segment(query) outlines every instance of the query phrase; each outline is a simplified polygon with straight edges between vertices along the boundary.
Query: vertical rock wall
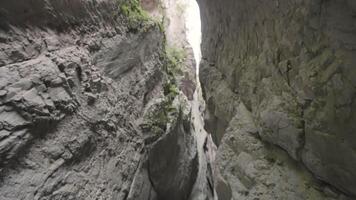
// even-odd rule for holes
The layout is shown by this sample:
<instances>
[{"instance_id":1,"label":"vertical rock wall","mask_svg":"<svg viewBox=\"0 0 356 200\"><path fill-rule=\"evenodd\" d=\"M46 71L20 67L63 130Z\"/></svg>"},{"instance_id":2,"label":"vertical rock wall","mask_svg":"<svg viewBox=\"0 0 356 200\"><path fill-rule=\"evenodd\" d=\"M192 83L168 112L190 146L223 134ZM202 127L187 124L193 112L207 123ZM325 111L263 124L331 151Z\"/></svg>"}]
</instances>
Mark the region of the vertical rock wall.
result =
<instances>
[{"instance_id":1,"label":"vertical rock wall","mask_svg":"<svg viewBox=\"0 0 356 200\"><path fill-rule=\"evenodd\" d=\"M206 119L208 131L215 134L215 142L221 143L220 154L223 154L224 146L243 149L248 155L241 154L240 149L233 154L244 160L247 165L258 157L262 158L272 153L267 153L263 156L255 150L235 144L227 144L226 139L232 134L240 138L241 129L257 138L256 142L264 141L261 145L281 148L290 155L292 166L302 166L303 170L311 172L314 177L339 192L352 196L356 196L356 156L355 151L356 111L355 102L356 26L355 20L356 6L352 0L319 0L315 1L293 0L284 1L230 0L215 1L211 0L199 0L202 15L203 31L203 59L200 76L208 109ZM230 121L241 114L241 105L246 108L244 113L251 113L251 122L255 125L254 129L241 127L236 131L237 124ZM283 183L270 178L271 183L278 185ZM240 173L237 177L246 178L246 174ZM227 126L235 130L232 132L226 130ZM302 199L307 197L298 196L293 198ZM299 194L304 190L294 189ZM219 162L231 158L226 157Z\"/></svg>"},{"instance_id":2,"label":"vertical rock wall","mask_svg":"<svg viewBox=\"0 0 356 200\"><path fill-rule=\"evenodd\" d=\"M177 95L176 86L170 82L166 69L165 36L158 23L148 19L135 4L138 1L90 0L49 0L19 1L5 0L0 2L0 200L91 199L138 199L132 193L136 188L143 199L161 199L173 194L188 196L197 173L196 146L188 113L177 116L181 100L172 105ZM168 157L175 166L166 171L161 171ZM151 119L156 121L147 127L149 113L160 113ZM150 156L149 168L142 168L148 155ZM159 112L152 112L152 107L165 105ZM169 125L168 118L176 122ZM168 154L159 154L167 149ZM141 170L150 169L141 174Z\"/></svg>"}]
</instances>

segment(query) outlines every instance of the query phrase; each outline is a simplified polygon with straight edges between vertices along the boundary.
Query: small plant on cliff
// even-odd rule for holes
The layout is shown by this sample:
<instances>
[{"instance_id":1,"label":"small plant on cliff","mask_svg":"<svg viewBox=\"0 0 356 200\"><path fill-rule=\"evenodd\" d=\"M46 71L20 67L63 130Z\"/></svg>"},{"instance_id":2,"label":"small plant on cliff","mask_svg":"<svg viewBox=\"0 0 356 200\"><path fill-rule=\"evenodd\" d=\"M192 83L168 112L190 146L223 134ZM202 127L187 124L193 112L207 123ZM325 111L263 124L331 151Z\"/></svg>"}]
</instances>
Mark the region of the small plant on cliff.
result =
<instances>
[{"instance_id":1,"label":"small plant on cliff","mask_svg":"<svg viewBox=\"0 0 356 200\"><path fill-rule=\"evenodd\" d=\"M176 49L170 48L166 48L163 55L163 60L164 58L166 64L165 70L166 74L164 83L163 84L163 91L164 97L163 101L159 103L150 111L147 114L144 118L144 122L141 126L145 132L149 132L155 135L163 135L166 131L167 125L173 121L176 117L177 113L177 109L173 106L173 102L176 97L179 93L179 90L177 86L175 74L175 70L179 68L179 66L184 60L184 53Z\"/></svg>"},{"instance_id":2,"label":"small plant on cliff","mask_svg":"<svg viewBox=\"0 0 356 200\"><path fill-rule=\"evenodd\" d=\"M171 81L167 81L167 83L165 83L163 87L164 93L165 96L168 100L173 101L175 97L179 94L179 90L177 86L176 85L174 80L169 80Z\"/></svg>"},{"instance_id":3,"label":"small plant on cliff","mask_svg":"<svg viewBox=\"0 0 356 200\"><path fill-rule=\"evenodd\" d=\"M141 124L141 128L146 132L153 133L151 134L158 135L162 135L166 132L167 126L170 123L176 118L175 115L177 114L177 110L172 104L173 100L172 98L168 98L166 97L163 101L153 106L152 110L148 111L144 118L144 122L145 123Z\"/></svg>"},{"instance_id":4,"label":"small plant on cliff","mask_svg":"<svg viewBox=\"0 0 356 200\"><path fill-rule=\"evenodd\" d=\"M184 49L173 47L168 47L167 42L164 36L163 48L164 47L162 52L161 50L160 59L165 63L164 68L164 76L163 91L164 97L162 101L156 104L149 109L145 115L141 127L144 132L151 133L156 136L163 135L167 130L168 124L172 124L177 119L178 111L173 102L179 93L179 90L177 84L177 74L181 72L181 69L187 55ZM161 23L157 23L159 26L161 32L164 33L164 18Z\"/></svg>"},{"instance_id":5,"label":"small plant on cliff","mask_svg":"<svg viewBox=\"0 0 356 200\"><path fill-rule=\"evenodd\" d=\"M175 47L170 47L166 46L165 49L165 53L166 65L165 70L167 75L167 79L163 87L165 97L170 100L173 101L175 97L179 94L179 90L177 85L177 81L176 79L178 75L182 73L182 66L186 57L186 53L184 49L180 49Z\"/></svg>"},{"instance_id":6,"label":"small plant on cliff","mask_svg":"<svg viewBox=\"0 0 356 200\"><path fill-rule=\"evenodd\" d=\"M138 30L147 26L151 24L152 20L146 11L144 11L141 7L139 0L125 0L124 2L119 4L119 9L120 13L126 17L128 21L128 23L129 29L134 30Z\"/></svg>"},{"instance_id":7,"label":"small plant on cliff","mask_svg":"<svg viewBox=\"0 0 356 200\"><path fill-rule=\"evenodd\" d=\"M181 68L184 61L186 57L186 53L184 49L182 49L174 47L166 47L167 66L167 72L168 74L173 76L181 72Z\"/></svg>"}]
</instances>

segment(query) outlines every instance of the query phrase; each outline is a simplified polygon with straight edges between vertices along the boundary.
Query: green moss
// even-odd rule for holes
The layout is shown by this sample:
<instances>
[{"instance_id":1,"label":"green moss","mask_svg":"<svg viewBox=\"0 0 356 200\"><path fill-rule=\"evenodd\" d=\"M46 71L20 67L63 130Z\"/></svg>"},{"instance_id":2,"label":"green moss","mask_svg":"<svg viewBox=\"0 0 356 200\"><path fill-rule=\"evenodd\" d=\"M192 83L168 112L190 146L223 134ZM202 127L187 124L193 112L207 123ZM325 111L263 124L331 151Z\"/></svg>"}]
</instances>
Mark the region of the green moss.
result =
<instances>
[{"instance_id":1,"label":"green moss","mask_svg":"<svg viewBox=\"0 0 356 200\"><path fill-rule=\"evenodd\" d=\"M184 49L180 49L175 47L166 47L166 51L167 67L167 73L172 76L175 76L179 74L182 74L182 70L181 69L185 59L186 59L186 53Z\"/></svg>"},{"instance_id":2,"label":"green moss","mask_svg":"<svg viewBox=\"0 0 356 200\"><path fill-rule=\"evenodd\" d=\"M166 45L165 50L164 58L166 62L165 67L165 71L167 76L167 80L165 82L163 86L164 91L164 95L165 95L167 99L172 100L179 94L179 90L177 84L176 77L180 75L182 75L182 66L186 57L186 52L182 49L177 48L173 47L167 47Z\"/></svg>"},{"instance_id":3,"label":"green moss","mask_svg":"<svg viewBox=\"0 0 356 200\"><path fill-rule=\"evenodd\" d=\"M179 93L176 77L177 77L178 73L182 73L181 69L184 62L187 56L185 50L174 47L168 47L165 36L163 39L163 49L160 55L160 60L165 64L163 69L164 73L163 84L163 89L164 99L159 103L153 106L153 109L147 112L144 117L143 123L141 126L145 133L150 133L156 135L160 135L164 134L167 130L167 125L173 123L178 117L178 110L173 104L174 99L176 98ZM164 19L160 22L154 22L158 26L161 32L164 33ZM127 9L125 6L123 10Z\"/></svg>"},{"instance_id":4,"label":"green moss","mask_svg":"<svg viewBox=\"0 0 356 200\"><path fill-rule=\"evenodd\" d=\"M173 53L169 49L169 54L164 43L165 47L161 55L161 58L164 63L164 76L163 91L164 97L163 101L156 105L154 109L148 112L144 118L144 128L146 128L146 132L149 132L156 135L161 135L165 133L167 128L168 124L173 122L173 120L177 118L177 112L178 114L177 108L173 106L173 102L176 97L179 93L179 90L176 83L176 78L173 68L177 68L178 63L182 62L179 56L182 54Z\"/></svg>"},{"instance_id":5,"label":"green moss","mask_svg":"<svg viewBox=\"0 0 356 200\"><path fill-rule=\"evenodd\" d=\"M165 98L169 101L171 101L171 103L178 94L179 94L179 90L174 80L170 80L172 81L167 81L164 85L163 87L164 91Z\"/></svg>"},{"instance_id":6,"label":"green moss","mask_svg":"<svg viewBox=\"0 0 356 200\"><path fill-rule=\"evenodd\" d=\"M164 20L163 18L162 21L157 22L157 24L161 33L164 33L165 36Z\"/></svg>"},{"instance_id":7,"label":"green moss","mask_svg":"<svg viewBox=\"0 0 356 200\"><path fill-rule=\"evenodd\" d=\"M119 13L123 15L127 20L128 24L128 28L131 30L135 30L135 31L147 28L148 27L153 24L154 24L154 22L150 17L147 12L142 9L139 0L127 0L122 3L119 3Z\"/></svg>"},{"instance_id":8,"label":"green moss","mask_svg":"<svg viewBox=\"0 0 356 200\"><path fill-rule=\"evenodd\" d=\"M155 135L161 135L165 133L167 128L167 125L173 121L176 117L177 113L178 113L176 108L172 105L173 100L170 98L165 98L162 102L157 105L156 105L155 109L154 109L147 113L147 114L144 118L144 122L141 126L145 131Z\"/></svg>"},{"instance_id":9,"label":"green moss","mask_svg":"<svg viewBox=\"0 0 356 200\"><path fill-rule=\"evenodd\" d=\"M167 47L166 49L168 58L170 61L174 63L174 65L178 65L183 63L185 58L186 58L187 55L186 54L185 50L180 48L172 47Z\"/></svg>"}]
</instances>

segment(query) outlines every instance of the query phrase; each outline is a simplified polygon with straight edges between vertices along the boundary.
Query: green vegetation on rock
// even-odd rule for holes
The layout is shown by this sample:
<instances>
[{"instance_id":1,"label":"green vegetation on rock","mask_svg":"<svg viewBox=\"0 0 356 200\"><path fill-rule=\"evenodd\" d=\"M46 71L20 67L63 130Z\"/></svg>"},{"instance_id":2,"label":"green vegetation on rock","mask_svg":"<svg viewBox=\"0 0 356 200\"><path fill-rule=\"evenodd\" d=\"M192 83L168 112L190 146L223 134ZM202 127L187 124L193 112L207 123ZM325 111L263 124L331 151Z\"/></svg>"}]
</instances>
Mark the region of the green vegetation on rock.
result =
<instances>
[{"instance_id":1,"label":"green vegetation on rock","mask_svg":"<svg viewBox=\"0 0 356 200\"><path fill-rule=\"evenodd\" d=\"M182 66L184 61L186 57L186 53L184 49L180 49L178 48L165 46L165 54L166 66L165 71L167 75L167 79L163 87L165 97L173 101L175 97L179 94L179 90L177 84L177 76L181 75L182 73Z\"/></svg>"},{"instance_id":2,"label":"green vegetation on rock","mask_svg":"<svg viewBox=\"0 0 356 200\"><path fill-rule=\"evenodd\" d=\"M165 133L167 129L168 125L174 123L174 121L178 116L178 110L173 104L174 99L176 98L179 93L179 91L176 80L177 72L179 72L180 66L183 62L185 57L185 52L176 48L168 48L166 45L162 57L165 63L165 69L164 67L165 76L163 86L163 90L164 98L158 103L153 106L151 110L148 111L144 118L144 122L141 126L145 132L149 132L155 135L161 135Z\"/></svg>"},{"instance_id":3,"label":"green vegetation on rock","mask_svg":"<svg viewBox=\"0 0 356 200\"><path fill-rule=\"evenodd\" d=\"M144 118L144 122L142 128L151 133L155 135L161 135L165 133L167 129L167 125L173 123L175 119L177 119L178 110L173 104L174 99L176 98L179 93L179 90L176 83L175 76L166 74L166 79L163 84L163 91L164 97L161 101L154 105L150 111L148 111Z\"/></svg>"},{"instance_id":4,"label":"green vegetation on rock","mask_svg":"<svg viewBox=\"0 0 356 200\"><path fill-rule=\"evenodd\" d=\"M171 123L173 125L178 118L178 108L174 105L174 101L177 97L179 93L179 89L177 83L177 77L182 74L182 66L187 55L184 49L175 47L168 46L164 38L163 48L161 54L161 59L164 64L164 68L162 69L164 73L163 80L163 85L162 83L164 97L158 102L151 106L146 112L141 127L144 132L154 134L152 135L158 136L163 135L167 130ZM159 26L159 30L165 35L164 22L160 22L155 24ZM128 9L125 5L123 10Z\"/></svg>"},{"instance_id":5,"label":"green vegetation on rock","mask_svg":"<svg viewBox=\"0 0 356 200\"><path fill-rule=\"evenodd\" d=\"M182 66L185 59L187 55L184 49L182 49L174 47L166 47L166 57L167 61L166 65L167 69L166 68L168 75L175 77L173 76L175 76L182 73Z\"/></svg>"},{"instance_id":6,"label":"green vegetation on rock","mask_svg":"<svg viewBox=\"0 0 356 200\"><path fill-rule=\"evenodd\" d=\"M139 0L127 0L119 4L119 12L127 19L128 27L131 30L135 30L135 31L143 29L149 27L155 23L150 17L147 12L143 10L140 4Z\"/></svg>"},{"instance_id":7,"label":"green vegetation on rock","mask_svg":"<svg viewBox=\"0 0 356 200\"><path fill-rule=\"evenodd\" d=\"M169 124L173 122L177 117L178 112L176 108L173 106L172 101L170 98L167 98L153 106L153 108L148 112L144 118L144 122L141 126L142 128L145 132L149 132L155 135L163 135L166 131L168 123Z\"/></svg>"}]
</instances>

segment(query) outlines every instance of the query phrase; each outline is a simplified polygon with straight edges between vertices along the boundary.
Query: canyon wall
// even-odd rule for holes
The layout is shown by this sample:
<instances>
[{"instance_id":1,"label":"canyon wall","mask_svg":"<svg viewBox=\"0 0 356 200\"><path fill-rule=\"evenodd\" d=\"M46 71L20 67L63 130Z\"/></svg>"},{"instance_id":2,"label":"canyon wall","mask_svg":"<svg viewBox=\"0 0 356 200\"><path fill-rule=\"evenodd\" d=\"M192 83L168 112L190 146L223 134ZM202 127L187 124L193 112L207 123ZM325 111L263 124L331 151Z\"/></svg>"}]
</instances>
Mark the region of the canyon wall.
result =
<instances>
[{"instance_id":1,"label":"canyon wall","mask_svg":"<svg viewBox=\"0 0 356 200\"><path fill-rule=\"evenodd\" d=\"M308 199L348 199L356 196L356 100L356 79L356 3L351 0L323 0L309 1L305 0L269 1L247 0L198 0L201 9L203 42L202 47L203 60L201 64L200 77L208 109L205 116L207 130L214 135L214 140L219 146L217 162L222 176L217 181L217 187L222 199Z\"/></svg>"},{"instance_id":2,"label":"canyon wall","mask_svg":"<svg viewBox=\"0 0 356 200\"><path fill-rule=\"evenodd\" d=\"M0 200L91 199L186 199L190 195L198 170L196 142L191 123L189 106L185 96L179 91L175 75L170 68L174 63L167 57L164 31L162 24L149 18L141 9L137 1L91 0L49 0L19 1L5 0L0 2Z\"/></svg>"}]
</instances>

